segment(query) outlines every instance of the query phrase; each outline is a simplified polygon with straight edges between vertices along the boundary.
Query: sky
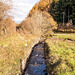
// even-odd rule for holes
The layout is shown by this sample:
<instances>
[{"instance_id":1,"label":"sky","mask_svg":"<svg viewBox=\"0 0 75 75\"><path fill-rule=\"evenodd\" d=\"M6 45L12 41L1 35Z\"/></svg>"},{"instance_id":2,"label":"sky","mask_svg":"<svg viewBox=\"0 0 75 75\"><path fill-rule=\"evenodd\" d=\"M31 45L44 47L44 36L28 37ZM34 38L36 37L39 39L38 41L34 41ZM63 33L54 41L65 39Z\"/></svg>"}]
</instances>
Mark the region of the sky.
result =
<instances>
[{"instance_id":1,"label":"sky","mask_svg":"<svg viewBox=\"0 0 75 75\"><path fill-rule=\"evenodd\" d=\"M13 16L13 20L17 23L19 23L24 20L27 16L29 12L35 4L36 3L40 2L38 1L40 0L13 0L13 9L10 11L12 11L11 16Z\"/></svg>"}]
</instances>

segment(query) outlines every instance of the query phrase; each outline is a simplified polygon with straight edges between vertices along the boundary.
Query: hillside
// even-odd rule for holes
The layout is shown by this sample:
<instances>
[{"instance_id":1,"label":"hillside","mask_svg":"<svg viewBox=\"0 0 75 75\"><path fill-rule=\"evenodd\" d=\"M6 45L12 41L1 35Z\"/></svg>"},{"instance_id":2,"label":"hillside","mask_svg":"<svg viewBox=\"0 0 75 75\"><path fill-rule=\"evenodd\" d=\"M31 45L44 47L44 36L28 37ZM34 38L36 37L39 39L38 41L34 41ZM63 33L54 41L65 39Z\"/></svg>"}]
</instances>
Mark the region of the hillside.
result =
<instances>
[{"instance_id":1,"label":"hillside","mask_svg":"<svg viewBox=\"0 0 75 75\"><path fill-rule=\"evenodd\" d=\"M22 24L21 22L20 26L22 30L22 32L23 30L25 34L26 31L33 34L38 34L41 33L41 35L43 35L47 36L48 34L51 35L48 33L52 33L53 29L56 29L57 27L57 22L55 22L53 18L50 14L50 13L47 12L50 11L51 7L52 0L40 0L39 3L35 4L32 9L29 13L26 19L27 20L22 21ZM31 29L32 29L32 30L31 31ZM40 32L39 31L40 29ZM35 32L36 33L34 33L34 32Z\"/></svg>"},{"instance_id":2,"label":"hillside","mask_svg":"<svg viewBox=\"0 0 75 75\"><path fill-rule=\"evenodd\" d=\"M56 23L53 18L49 12L51 9L51 5L53 1L54 0L40 0L38 4L35 4L31 11L29 13L28 17L29 17L36 11L40 11L41 12L43 16L47 17L47 19L50 23L50 26L51 24L53 28L51 29L56 29L57 25L57 21Z\"/></svg>"}]
</instances>

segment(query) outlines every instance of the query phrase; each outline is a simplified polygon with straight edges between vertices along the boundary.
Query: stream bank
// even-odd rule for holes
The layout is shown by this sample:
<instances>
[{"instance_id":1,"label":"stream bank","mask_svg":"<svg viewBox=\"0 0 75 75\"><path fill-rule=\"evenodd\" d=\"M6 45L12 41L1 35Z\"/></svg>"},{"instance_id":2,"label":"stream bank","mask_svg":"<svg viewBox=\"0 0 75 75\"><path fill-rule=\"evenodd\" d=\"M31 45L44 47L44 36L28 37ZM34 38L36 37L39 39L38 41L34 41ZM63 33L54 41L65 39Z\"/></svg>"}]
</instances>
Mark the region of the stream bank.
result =
<instances>
[{"instance_id":1,"label":"stream bank","mask_svg":"<svg viewBox=\"0 0 75 75\"><path fill-rule=\"evenodd\" d=\"M32 51L27 62L24 72L22 75L47 75L46 63L45 59L44 48L44 42L39 42L39 43L35 45L32 49Z\"/></svg>"}]
</instances>

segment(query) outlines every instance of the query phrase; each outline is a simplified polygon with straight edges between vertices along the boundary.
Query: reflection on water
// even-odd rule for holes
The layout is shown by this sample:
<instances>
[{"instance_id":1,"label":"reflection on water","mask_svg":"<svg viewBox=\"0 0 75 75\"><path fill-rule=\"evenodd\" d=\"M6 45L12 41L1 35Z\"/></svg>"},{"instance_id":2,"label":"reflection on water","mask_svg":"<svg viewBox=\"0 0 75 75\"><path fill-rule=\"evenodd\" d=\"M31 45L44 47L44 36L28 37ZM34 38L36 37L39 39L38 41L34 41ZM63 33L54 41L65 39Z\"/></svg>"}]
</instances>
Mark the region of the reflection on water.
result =
<instances>
[{"instance_id":1,"label":"reflection on water","mask_svg":"<svg viewBox=\"0 0 75 75\"><path fill-rule=\"evenodd\" d=\"M34 48L29 61L27 62L29 63L26 70L24 75L46 75L47 74L46 70L46 66L44 56L44 51L43 44L41 43L36 46Z\"/></svg>"}]
</instances>

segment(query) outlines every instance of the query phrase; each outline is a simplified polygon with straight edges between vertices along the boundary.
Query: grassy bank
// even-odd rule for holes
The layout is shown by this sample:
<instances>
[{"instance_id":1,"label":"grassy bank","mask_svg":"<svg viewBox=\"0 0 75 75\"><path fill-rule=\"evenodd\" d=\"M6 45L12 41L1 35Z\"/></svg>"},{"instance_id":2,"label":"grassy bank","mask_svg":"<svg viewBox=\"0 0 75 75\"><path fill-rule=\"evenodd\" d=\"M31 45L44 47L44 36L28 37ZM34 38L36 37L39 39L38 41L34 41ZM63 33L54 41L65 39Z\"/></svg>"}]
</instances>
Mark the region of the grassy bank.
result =
<instances>
[{"instance_id":1,"label":"grassy bank","mask_svg":"<svg viewBox=\"0 0 75 75\"><path fill-rule=\"evenodd\" d=\"M21 60L25 59L26 57L27 59L27 55L28 56L30 52L30 47L31 49L33 42L34 44L34 39L36 39L35 35L34 37L32 36L33 37L29 36L25 36L17 35L12 35L14 36L11 36L7 37L9 36L0 37L0 75L19 75L21 72L21 68L20 70L21 66Z\"/></svg>"},{"instance_id":2,"label":"grassy bank","mask_svg":"<svg viewBox=\"0 0 75 75\"><path fill-rule=\"evenodd\" d=\"M46 51L48 56L47 59L48 64L47 62L48 70L49 74L56 75L74 75L75 73L75 41L74 42L73 39L74 41L75 39L75 34L54 34L54 36L46 40L47 45L48 47L48 51ZM71 40L66 39L68 38L71 39L73 40L71 41Z\"/></svg>"},{"instance_id":3,"label":"grassy bank","mask_svg":"<svg viewBox=\"0 0 75 75\"><path fill-rule=\"evenodd\" d=\"M67 33L63 34L64 33L60 34L55 34L53 35L57 37L55 38L62 38L67 40L68 39L75 40L75 33L73 34L65 34Z\"/></svg>"}]
</instances>

